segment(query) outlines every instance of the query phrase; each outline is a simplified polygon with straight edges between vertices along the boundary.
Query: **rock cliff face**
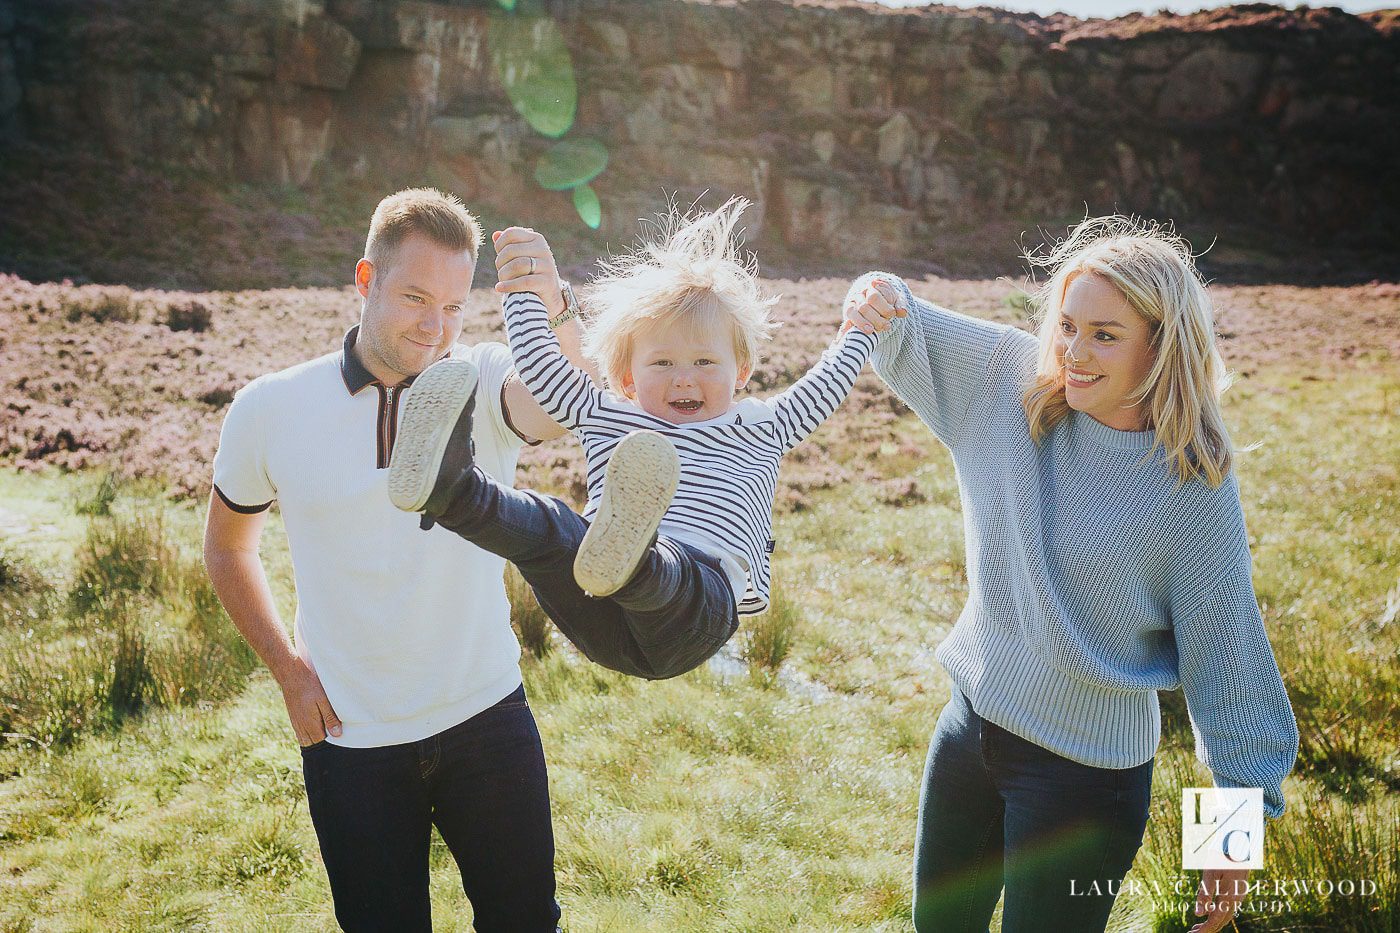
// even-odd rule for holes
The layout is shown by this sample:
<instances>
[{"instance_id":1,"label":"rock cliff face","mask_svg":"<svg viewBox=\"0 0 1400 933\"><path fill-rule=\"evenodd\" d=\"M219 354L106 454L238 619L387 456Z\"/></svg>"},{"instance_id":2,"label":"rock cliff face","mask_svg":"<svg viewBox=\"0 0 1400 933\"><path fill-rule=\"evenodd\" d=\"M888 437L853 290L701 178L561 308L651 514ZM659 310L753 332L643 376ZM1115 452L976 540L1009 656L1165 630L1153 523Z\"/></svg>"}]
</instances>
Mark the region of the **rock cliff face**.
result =
<instances>
[{"instance_id":1,"label":"rock cliff face","mask_svg":"<svg viewBox=\"0 0 1400 933\"><path fill-rule=\"evenodd\" d=\"M116 160L196 167L228 180L306 185L395 165L530 224L577 223L569 197L537 187L532 168L553 141L533 128L507 86L510 67L563 68L577 90L577 114L568 135L601 140L611 159L593 185L602 199L602 231L616 241L664 203L662 192L744 194L759 205L749 229L794 254L836 254L851 260L908 258L988 223L1029 224L1088 210L1130 209L1158 216L1287 230L1321 243L1400 244L1400 35L1393 15L1249 6L1198 14L1091 21L940 8L894 10L852 2L637 0L524 0L509 14L495 2L386 0L0 0L0 141L25 139L49 146L98 144ZM522 22L540 60L501 55L507 29L518 49ZM568 56L548 53L561 39Z\"/></svg>"}]
</instances>

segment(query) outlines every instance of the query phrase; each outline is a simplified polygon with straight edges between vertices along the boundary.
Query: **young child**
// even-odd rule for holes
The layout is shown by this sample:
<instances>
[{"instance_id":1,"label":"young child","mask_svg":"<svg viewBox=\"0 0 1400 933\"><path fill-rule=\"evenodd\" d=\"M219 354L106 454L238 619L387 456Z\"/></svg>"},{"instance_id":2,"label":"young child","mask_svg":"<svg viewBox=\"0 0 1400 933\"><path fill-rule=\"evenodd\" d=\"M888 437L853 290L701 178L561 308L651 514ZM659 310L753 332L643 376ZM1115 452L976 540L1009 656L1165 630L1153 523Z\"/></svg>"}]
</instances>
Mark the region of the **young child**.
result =
<instances>
[{"instance_id":1,"label":"young child","mask_svg":"<svg viewBox=\"0 0 1400 933\"><path fill-rule=\"evenodd\" d=\"M750 377L759 348L775 328L752 261L740 254L735 226L747 202L733 198L718 211L685 221L672 234L608 265L588 291L594 310L583 345L606 379L605 391L564 357L537 295L510 293L502 301L516 371L542 408L581 439L588 465L588 504L581 518L561 500L497 483L472 464L471 423L477 374L471 364L449 358L426 369L407 394L388 479L390 497L400 509L424 513L424 528L434 522L515 563L550 618L591 660L625 673L655 679L683 674L711 657L736 631L739 614L759 614L769 603L771 512L781 458L825 420L848 394L874 346L874 337L847 325L816 366L786 391L770 399L734 398Z\"/></svg>"}]
</instances>

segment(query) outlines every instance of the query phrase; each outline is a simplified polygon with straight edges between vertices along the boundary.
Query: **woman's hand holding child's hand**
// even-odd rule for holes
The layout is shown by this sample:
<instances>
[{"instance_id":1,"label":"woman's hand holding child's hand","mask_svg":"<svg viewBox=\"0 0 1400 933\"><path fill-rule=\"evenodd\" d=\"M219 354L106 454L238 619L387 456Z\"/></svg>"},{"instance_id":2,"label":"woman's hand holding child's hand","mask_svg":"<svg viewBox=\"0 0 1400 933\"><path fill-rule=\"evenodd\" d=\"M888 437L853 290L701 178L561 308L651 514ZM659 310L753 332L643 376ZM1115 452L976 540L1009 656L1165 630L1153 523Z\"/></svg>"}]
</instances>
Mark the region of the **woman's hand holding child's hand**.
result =
<instances>
[{"instance_id":1,"label":"woman's hand holding child's hand","mask_svg":"<svg viewBox=\"0 0 1400 933\"><path fill-rule=\"evenodd\" d=\"M564 301L556 264L550 248L543 235L531 229L522 227L510 227L492 234L492 241L497 253L495 263L498 275L495 291L501 294L528 292L536 293L544 303L551 319L564 311Z\"/></svg>"},{"instance_id":2,"label":"woman's hand holding child's hand","mask_svg":"<svg viewBox=\"0 0 1400 933\"><path fill-rule=\"evenodd\" d=\"M907 316L907 309L900 302L893 287L883 280L875 279L865 287L861 294L848 303L843 315L846 327L854 327L868 334L882 332L888 328L892 319Z\"/></svg>"}]
</instances>

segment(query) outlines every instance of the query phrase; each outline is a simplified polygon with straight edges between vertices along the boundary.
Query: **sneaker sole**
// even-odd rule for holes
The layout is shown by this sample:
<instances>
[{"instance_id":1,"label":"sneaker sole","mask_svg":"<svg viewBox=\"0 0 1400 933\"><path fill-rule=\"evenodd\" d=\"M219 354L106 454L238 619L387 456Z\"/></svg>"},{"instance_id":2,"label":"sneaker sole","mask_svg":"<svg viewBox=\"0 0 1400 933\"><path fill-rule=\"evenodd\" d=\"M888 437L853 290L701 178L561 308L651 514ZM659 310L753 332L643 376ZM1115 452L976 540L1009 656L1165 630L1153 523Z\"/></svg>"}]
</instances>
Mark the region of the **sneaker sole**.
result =
<instances>
[{"instance_id":1,"label":"sneaker sole","mask_svg":"<svg viewBox=\"0 0 1400 933\"><path fill-rule=\"evenodd\" d=\"M645 431L630 435L620 442L608 464L598 510L579 547L574 564L575 579L581 589L592 596L607 596L622 588L631 577L653 539L675 493L680 475L679 459L672 444L661 434Z\"/></svg>"},{"instance_id":2,"label":"sneaker sole","mask_svg":"<svg viewBox=\"0 0 1400 933\"><path fill-rule=\"evenodd\" d=\"M421 511L434 487L446 447L461 411L476 389L478 378L477 368L468 361L448 359L435 364L423 372L408 389L389 467L388 490L390 499L398 509L413 512Z\"/></svg>"}]
</instances>

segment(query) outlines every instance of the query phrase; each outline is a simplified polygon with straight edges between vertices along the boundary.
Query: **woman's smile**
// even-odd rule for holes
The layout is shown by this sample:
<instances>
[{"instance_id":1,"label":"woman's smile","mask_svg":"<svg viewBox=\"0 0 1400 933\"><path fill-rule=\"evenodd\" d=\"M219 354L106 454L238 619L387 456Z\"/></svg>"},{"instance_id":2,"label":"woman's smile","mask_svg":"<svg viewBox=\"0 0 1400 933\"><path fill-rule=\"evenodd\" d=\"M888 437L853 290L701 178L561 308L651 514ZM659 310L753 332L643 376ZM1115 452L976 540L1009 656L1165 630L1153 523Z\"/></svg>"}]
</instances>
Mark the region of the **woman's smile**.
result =
<instances>
[{"instance_id":1,"label":"woman's smile","mask_svg":"<svg viewBox=\"0 0 1400 933\"><path fill-rule=\"evenodd\" d=\"M1121 292L1102 275L1090 273L1077 275L1069 282L1059 316L1058 353L1065 380L1065 399L1069 406L1116 430L1140 430L1144 427L1146 409L1135 392L1151 372L1155 357L1150 324L1126 301Z\"/></svg>"}]
</instances>

